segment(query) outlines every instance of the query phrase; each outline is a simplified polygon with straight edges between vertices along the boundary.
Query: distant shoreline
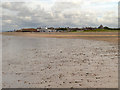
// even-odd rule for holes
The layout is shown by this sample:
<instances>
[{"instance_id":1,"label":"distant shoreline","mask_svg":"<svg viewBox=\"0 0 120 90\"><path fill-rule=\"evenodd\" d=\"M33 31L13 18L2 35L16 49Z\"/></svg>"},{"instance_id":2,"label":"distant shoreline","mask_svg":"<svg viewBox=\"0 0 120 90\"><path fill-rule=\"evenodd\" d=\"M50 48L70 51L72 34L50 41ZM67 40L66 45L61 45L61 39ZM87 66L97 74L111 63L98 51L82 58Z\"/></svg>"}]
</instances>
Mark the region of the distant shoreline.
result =
<instances>
[{"instance_id":1,"label":"distant shoreline","mask_svg":"<svg viewBox=\"0 0 120 90\"><path fill-rule=\"evenodd\" d=\"M42 32L44 33L38 32L2 32L2 35L6 35L19 36L34 37L43 37L56 38L60 38L75 39L81 39L96 40L105 41L116 44L118 43L118 32Z\"/></svg>"}]
</instances>

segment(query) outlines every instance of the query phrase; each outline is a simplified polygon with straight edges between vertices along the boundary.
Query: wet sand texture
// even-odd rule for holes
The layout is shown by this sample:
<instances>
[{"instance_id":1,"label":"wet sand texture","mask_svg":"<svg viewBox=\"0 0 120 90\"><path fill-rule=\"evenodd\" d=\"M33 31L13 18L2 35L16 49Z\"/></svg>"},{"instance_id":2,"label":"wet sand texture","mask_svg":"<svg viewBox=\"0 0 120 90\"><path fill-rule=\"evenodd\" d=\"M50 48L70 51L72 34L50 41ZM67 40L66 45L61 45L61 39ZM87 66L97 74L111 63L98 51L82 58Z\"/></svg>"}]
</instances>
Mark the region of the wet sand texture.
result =
<instances>
[{"instance_id":1,"label":"wet sand texture","mask_svg":"<svg viewBox=\"0 0 120 90\"><path fill-rule=\"evenodd\" d=\"M117 45L113 45L107 42L101 41L86 40L80 39L71 39L51 38L47 38L27 37L7 36L3 36L3 57L2 66L3 70L2 74L3 82L2 84L3 88L117 88L118 86L118 54L117 49L118 51Z\"/></svg>"}]
</instances>

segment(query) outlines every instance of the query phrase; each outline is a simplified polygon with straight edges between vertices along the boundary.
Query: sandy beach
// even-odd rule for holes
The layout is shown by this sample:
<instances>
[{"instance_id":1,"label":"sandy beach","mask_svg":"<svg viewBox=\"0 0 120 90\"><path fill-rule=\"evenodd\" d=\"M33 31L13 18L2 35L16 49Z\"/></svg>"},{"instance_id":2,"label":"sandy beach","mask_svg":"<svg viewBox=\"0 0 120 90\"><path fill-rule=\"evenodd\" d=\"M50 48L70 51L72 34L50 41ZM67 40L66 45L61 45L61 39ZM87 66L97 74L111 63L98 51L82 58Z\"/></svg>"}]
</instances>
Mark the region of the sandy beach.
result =
<instances>
[{"instance_id":1,"label":"sandy beach","mask_svg":"<svg viewBox=\"0 0 120 90\"><path fill-rule=\"evenodd\" d=\"M113 44L118 44L118 32L47 32L49 33L43 32L44 33L40 32L2 32L4 33L0 33L4 35L19 36L32 37L41 37L56 38L60 38L75 39L81 39L92 40L101 41L105 41L109 42Z\"/></svg>"},{"instance_id":2,"label":"sandy beach","mask_svg":"<svg viewBox=\"0 0 120 90\"><path fill-rule=\"evenodd\" d=\"M111 42L102 40L97 41L97 40L77 38L76 39L68 38L70 39L64 38L60 38L38 37L26 37L23 33L23 37L22 35L15 36L17 35L3 35L2 39L3 41L3 47L2 55L3 53L2 68L2 87L5 88L117 88L118 86L118 48L117 44L112 44Z\"/></svg>"}]
</instances>

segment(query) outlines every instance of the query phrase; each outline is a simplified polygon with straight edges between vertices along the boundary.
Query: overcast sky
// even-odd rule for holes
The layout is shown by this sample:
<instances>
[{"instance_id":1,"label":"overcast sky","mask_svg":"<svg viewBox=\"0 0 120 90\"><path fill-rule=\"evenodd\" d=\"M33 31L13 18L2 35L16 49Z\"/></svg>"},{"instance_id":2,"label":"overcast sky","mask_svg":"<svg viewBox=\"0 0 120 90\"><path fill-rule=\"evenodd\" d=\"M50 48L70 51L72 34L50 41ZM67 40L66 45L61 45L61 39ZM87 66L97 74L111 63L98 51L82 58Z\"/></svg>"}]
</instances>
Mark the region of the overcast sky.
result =
<instances>
[{"instance_id":1,"label":"overcast sky","mask_svg":"<svg viewBox=\"0 0 120 90\"><path fill-rule=\"evenodd\" d=\"M0 7L2 7L2 30L4 31L17 29L24 28L32 28L48 26L49 27L86 27L88 26L97 27L101 24L103 24L105 26L113 27L117 27L118 25L118 0L63 0L65 1L59 0L35 0L32 2L33 0L26 0L26 2L23 1L25 0L3 0L2 3L2 5ZM0 17L1 19L1 15Z\"/></svg>"}]
</instances>

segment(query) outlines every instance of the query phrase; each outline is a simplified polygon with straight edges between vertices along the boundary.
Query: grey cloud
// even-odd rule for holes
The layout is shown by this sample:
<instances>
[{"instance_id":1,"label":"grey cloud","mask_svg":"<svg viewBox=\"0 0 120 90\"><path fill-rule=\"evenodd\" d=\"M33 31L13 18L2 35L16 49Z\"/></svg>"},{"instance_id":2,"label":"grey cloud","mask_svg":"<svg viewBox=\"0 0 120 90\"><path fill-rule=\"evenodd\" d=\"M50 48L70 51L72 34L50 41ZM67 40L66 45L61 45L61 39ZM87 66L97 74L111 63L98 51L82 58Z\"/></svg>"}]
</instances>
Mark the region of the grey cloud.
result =
<instances>
[{"instance_id":1,"label":"grey cloud","mask_svg":"<svg viewBox=\"0 0 120 90\"><path fill-rule=\"evenodd\" d=\"M10 3L3 3L2 6L4 12L8 13L5 9L9 10L11 12L13 11L18 14L14 15L16 14L4 14L2 15L3 19L3 30L8 30L21 28L28 27L35 27L44 26L67 27L75 27L92 26L97 26L101 24L107 25L110 26L116 26L117 24L117 18L115 14L109 13L109 16L107 12L105 12L106 14L99 18L98 19L98 14L97 16L96 12L92 12L85 10L83 11L80 9L78 11L74 9L80 8L82 6L82 1L80 4L72 2L57 2L52 6L51 11L52 12L48 12L44 9L43 9L39 6L33 9L30 8L29 3L27 4L28 3L10 2L12 3L8 2ZM12 21L9 21L10 20Z\"/></svg>"},{"instance_id":2,"label":"grey cloud","mask_svg":"<svg viewBox=\"0 0 120 90\"><path fill-rule=\"evenodd\" d=\"M25 3L23 2L2 2L2 8L10 10L14 10L15 11L20 10L18 11L23 10L25 9Z\"/></svg>"},{"instance_id":3,"label":"grey cloud","mask_svg":"<svg viewBox=\"0 0 120 90\"><path fill-rule=\"evenodd\" d=\"M52 9L54 13L59 13L72 9L80 8L83 3L81 2L80 4L73 2L57 2L53 5Z\"/></svg>"}]
</instances>

